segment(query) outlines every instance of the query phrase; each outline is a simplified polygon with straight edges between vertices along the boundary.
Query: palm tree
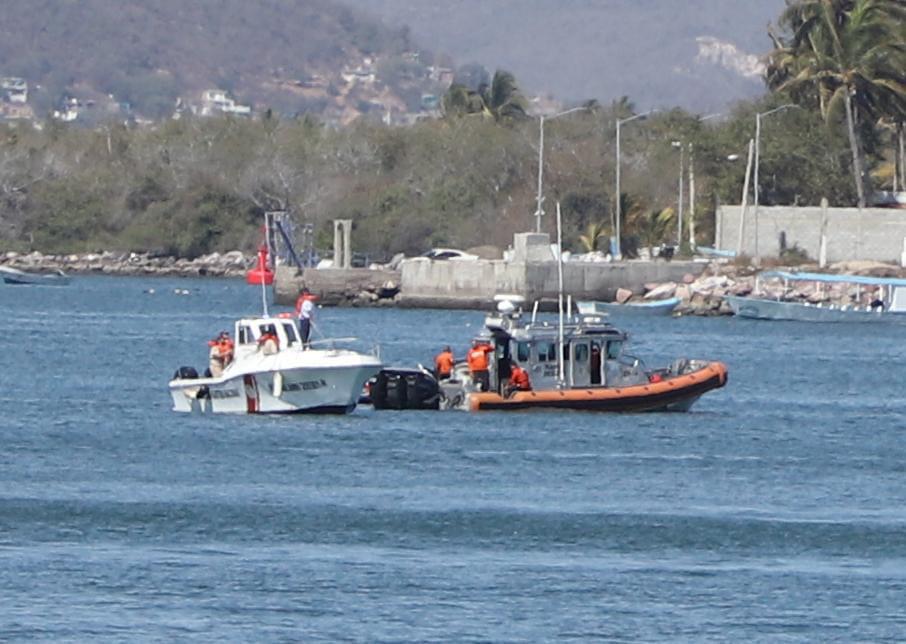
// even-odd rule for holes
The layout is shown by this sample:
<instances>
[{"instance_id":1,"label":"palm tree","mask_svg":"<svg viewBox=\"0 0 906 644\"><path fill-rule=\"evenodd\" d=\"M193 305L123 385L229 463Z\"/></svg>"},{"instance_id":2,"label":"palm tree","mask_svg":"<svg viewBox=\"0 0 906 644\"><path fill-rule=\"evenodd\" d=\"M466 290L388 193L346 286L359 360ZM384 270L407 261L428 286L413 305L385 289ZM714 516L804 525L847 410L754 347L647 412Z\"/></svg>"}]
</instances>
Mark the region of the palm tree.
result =
<instances>
[{"instance_id":1,"label":"palm tree","mask_svg":"<svg viewBox=\"0 0 906 644\"><path fill-rule=\"evenodd\" d=\"M771 53L767 81L778 91L789 90L795 100L802 102L809 98L803 91L813 90L816 94L822 114L829 123L843 112L851 149L854 177L860 207L864 207L867 175L864 171L862 142L857 133L857 125L864 119L874 122L886 113L894 117L906 107L906 85L902 78L902 71L906 66L906 46L902 34L902 20L906 20L906 7L888 0L802 0L788 7L781 17L781 23L791 34L786 39L774 37L776 49Z\"/></svg>"},{"instance_id":2,"label":"palm tree","mask_svg":"<svg viewBox=\"0 0 906 644\"><path fill-rule=\"evenodd\" d=\"M526 117L526 100L519 89L514 76L510 72L499 70L494 73L490 86L484 85L477 90L484 102L485 107L492 116L497 120L517 119Z\"/></svg>"},{"instance_id":3,"label":"palm tree","mask_svg":"<svg viewBox=\"0 0 906 644\"><path fill-rule=\"evenodd\" d=\"M606 234L608 229L608 225L599 221L598 223L589 223L584 234L579 236L579 241L582 247L585 252L594 252L599 250L599 243L602 239L606 239Z\"/></svg>"},{"instance_id":4,"label":"palm tree","mask_svg":"<svg viewBox=\"0 0 906 644\"><path fill-rule=\"evenodd\" d=\"M462 116L472 114L480 114L485 112L484 102L479 93L461 84L455 83L449 87L442 100L445 115L452 116Z\"/></svg>"},{"instance_id":5,"label":"palm tree","mask_svg":"<svg viewBox=\"0 0 906 644\"><path fill-rule=\"evenodd\" d=\"M490 85L482 84L476 91L458 83L452 84L443 97L444 114L453 116L480 115L502 121L525 118L527 101L518 88L514 76L509 72L497 70L494 75Z\"/></svg>"}]
</instances>

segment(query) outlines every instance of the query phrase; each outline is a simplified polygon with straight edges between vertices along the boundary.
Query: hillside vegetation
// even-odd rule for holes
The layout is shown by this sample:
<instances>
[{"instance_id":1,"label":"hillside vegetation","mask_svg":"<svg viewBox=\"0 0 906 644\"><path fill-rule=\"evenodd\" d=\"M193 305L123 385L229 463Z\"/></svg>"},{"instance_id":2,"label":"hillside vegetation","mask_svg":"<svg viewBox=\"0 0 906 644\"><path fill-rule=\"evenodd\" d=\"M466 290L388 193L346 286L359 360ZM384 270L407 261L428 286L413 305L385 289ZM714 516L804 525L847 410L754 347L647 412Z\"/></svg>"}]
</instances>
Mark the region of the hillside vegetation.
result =
<instances>
[{"instance_id":1,"label":"hillside vegetation","mask_svg":"<svg viewBox=\"0 0 906 644\"><path fill-rule=\"evenodd\" d=\"M157 0L148 3L141 0L5 0L0 11L0 75L21 77L28 80L37 114L44 114L56 107L64 96L91 97L95 94L112 94L117 101L128 103L145 117L171 116L177 98L212 87L232 91L242 102L282 103L288 112L302 111L305 102L290 95L269 88L275 81L299 79L316 72L336 72L346 64L360 64L363 54L397 54L411 47L406 30L390 30L379 22L332 0L254 0Z\"/></svg>"}]
</instances>

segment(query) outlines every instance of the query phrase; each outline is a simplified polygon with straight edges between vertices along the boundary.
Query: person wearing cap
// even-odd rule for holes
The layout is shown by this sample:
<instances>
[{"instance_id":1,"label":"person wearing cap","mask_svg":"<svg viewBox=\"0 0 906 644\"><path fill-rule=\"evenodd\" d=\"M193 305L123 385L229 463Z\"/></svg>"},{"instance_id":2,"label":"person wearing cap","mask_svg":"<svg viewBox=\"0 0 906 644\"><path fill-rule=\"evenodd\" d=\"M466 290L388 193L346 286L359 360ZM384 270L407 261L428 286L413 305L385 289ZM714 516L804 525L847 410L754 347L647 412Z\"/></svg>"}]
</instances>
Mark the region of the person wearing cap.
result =
<instances>
[{"instance_id":1,"label":"person wearing cap","mask_svg":"<svg viewBox=\"0 0 906 644\"><path fill-rule=\"evenodd\" d=\"M452 350L450 346L445 346L442 352L437 355L435 359L435 373L439 381L440 380L445 380L450 378L452 374L452 370L455 363L455 359Z\"/></svg>"},{"instance_id":2,"label":"person wearing cap","mask_svg":"<svg viewBox=\"0 0 906 644\"><path fill-rule=\"evenodd\" d=\"M492 345L482 338L475 338L473 342L473 346L469 351L466 358L472 380L478 387L480 391L489 391L490 387L489 361L488 354L494 350Z\"/></svg>"},{"instance_id":3,"label":"person wearing cap","mask_svg":"<svg viewBox=\"0 0 906 644\"><path fill-rule=\"evenodd\" d=\"M308 347L313 317L314 307L314 297L307 287L303 287L296 302L296 311L298 319L300 335L303 347Z\"/></svg>"}]
</instances>

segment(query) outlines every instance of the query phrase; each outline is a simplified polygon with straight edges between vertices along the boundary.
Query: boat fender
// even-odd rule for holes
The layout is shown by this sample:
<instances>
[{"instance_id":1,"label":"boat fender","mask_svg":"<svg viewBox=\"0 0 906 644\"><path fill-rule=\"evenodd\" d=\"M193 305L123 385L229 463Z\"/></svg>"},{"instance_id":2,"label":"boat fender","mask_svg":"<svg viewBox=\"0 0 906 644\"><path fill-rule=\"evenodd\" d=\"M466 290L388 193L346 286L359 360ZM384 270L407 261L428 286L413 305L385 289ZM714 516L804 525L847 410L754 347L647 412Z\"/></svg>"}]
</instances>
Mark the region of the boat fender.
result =
<instances>
[{"instance_id":1,"label":"boat fender","mask_svg":"<svg viewBox=\"0 0 906 644\"><path fill-rule=\"evenodd\" d=\"M283 389L283 376L281 372L276 372L273 377L273 397L278 398L282 395Z\"/></svg>"},{"instance_id":2,"label":"boat fender","mask_svg":"<svg viewBox=\"0 0 906 644\"><path fill-rule=\"evenodd\" d=\"M649 376L649 382L653 383L657 383L662 381L663 379L662 375L658 373L654 373Z\"/></svg>"}]
</instances>

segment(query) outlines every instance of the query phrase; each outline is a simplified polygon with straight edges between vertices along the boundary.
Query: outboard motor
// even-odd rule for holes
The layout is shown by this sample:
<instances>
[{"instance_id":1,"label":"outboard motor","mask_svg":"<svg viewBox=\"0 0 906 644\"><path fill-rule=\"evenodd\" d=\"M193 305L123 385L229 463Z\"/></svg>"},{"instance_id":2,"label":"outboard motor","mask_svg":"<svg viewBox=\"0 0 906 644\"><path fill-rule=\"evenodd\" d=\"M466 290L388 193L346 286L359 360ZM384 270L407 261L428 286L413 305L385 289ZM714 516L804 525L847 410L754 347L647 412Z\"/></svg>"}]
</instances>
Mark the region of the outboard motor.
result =
<instances>
[{"instance_id":1,"label":"outboard motor","mask_svg":"<svg viewBox=\"0 0 906 644\"><path fill-rule=\"evenodd\" d=\"M174 374L173 379L197 379L198 375L197 370L190 366L180 366Z\"/></svg>"},{"instance_id":2,"label":"outboard motor","mask_svg":"<svg viewBox=\"0 0 906 644\"><path fill-rule=\"evenodd\" d=\"M371 385L371 400L375 409L438 409L440 401L440 391L437 380L431 373L421 369L401 368L389 368L380 371Z\"/></svg>"}]
</instances>

